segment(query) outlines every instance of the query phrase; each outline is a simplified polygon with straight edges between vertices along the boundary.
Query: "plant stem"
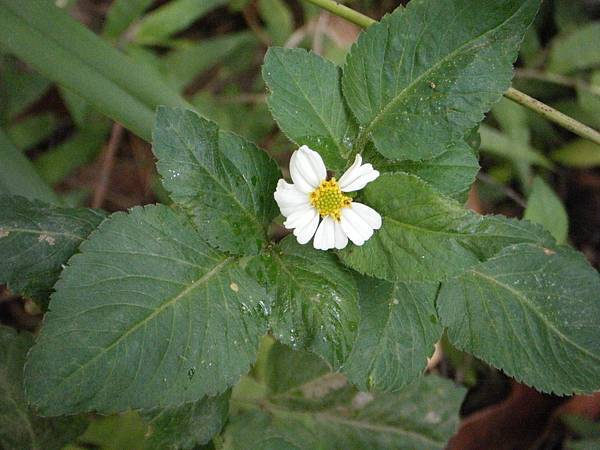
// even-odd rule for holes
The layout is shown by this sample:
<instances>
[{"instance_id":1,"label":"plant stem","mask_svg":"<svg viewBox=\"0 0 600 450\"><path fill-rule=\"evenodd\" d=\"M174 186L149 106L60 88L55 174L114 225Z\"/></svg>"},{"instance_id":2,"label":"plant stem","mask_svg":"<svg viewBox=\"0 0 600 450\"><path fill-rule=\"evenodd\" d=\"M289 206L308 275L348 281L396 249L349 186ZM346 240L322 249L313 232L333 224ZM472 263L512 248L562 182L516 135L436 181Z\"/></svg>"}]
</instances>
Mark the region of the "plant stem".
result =
<instances>
[{"instance_id":1,"label":"plant stem","mask_svg":"<svg viewBox=\"0 0 600 450\"><path fill-rule=\"evenodd\" d=\"M335 15L345 19L363 28L366 28L377 21L363 14L333 0L305 0L328 11Z\"/></svg>"},{"instance_id":2,"label":"plant stem","mask_svg":"<svg viewBox=\"0 0 600 450\"><path fill-rule=\"evenodd\" d=\"M536 112L546 118L556 123L578 135L600 145L600 133L553 108L513 88L509 88L504 95L508 98Z\"/></svg>"},{"instance_id":3,"label":"plant stem","mask_svg":"<svg viewBox=\"0 0 600 450\"><path fill-rule=\"evenodd\" d=\"M509 99L528 108L541 115L547 119L567 129L580 136L600 145L600 133L589 127L537 100L511 87L504 95ZM305 0L353 23L363 28L366 28L375 23L375 20L359 12L340 4L333 0Z\"/></svg>"}]
</instances>

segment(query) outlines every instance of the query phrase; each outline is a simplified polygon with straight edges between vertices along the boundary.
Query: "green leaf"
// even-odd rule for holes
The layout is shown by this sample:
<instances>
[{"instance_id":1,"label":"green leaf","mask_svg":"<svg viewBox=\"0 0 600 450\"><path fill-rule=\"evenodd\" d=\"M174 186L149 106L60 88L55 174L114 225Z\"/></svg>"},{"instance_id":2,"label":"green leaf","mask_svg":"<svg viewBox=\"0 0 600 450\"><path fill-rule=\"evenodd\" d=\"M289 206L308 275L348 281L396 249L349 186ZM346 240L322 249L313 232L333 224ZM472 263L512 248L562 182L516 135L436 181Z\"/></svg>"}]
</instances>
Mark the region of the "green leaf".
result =
<instances>
[{"instance_id":1,"label":"green leaf","mask_svg":"<svg viewBox=\"0 0 600 450\"><path fill-rule=\"evenodd\" d=\"M270 48L265 57L262 73L270 93L268 103L274 118L285 135L299 146L305 144L321 154L328 168L334 170L343 169L352 141L356 135L356 127L343 100L340 82L340 69L330 62L313 53L300 49Z\"/></svg>"},{"instance_id":2,"label":"green leaf","mask_svg":"<svg viewBox=\"0 0 600 450\"><path fill-rule=\"evenodd\" d=\"M340 265L333 254L316 250L309 246L303 246L297 243L293 236L286 238L268 255L261 258L264 269L256 277L262 283L266 283L269 292L273 298L271 309L270 322L273 334L279 340L296 348L308 349L322 356L334 367L339 367L349 354L356 335L359 320L358 295L356 283L349 271Z\"/></svg>"},{"instance_id":3,"label":"green leaf","mask_svg":"<svg viewBox=\"0 0 600 450\"><path fill-rule=\"evenodd\" d=\"M17 0L0 0L0 6L3 12L0 16L0 44L37 70L42 75L81 96L99 111L119 122L143 138L149 140L154 118L154 110L157 105L184 107L189 106L186 101L168 87L161 79L137 64L69 16L67 12L56 7L53 2L42 0L32 0L25 2Z\"/></svg>"},{"instance_id":4,"label":"green leaf","mask_svg":"<svg viewBox=\"0 0 600 450\"><path fill-rule=\"evenodd\" d=\"M549 231L559 244L565 243L568 235L568 217L564 207L561 201L549 185L545 183L541 177L535 177L533 181L531 191L528 198L527 207L524 213L524 218L534 223L540 224Z\"/></svg>"},{"instance_id":5,"label":"green leaf","mask_svg":"<svg viewBox=\"0 0 600 450\"><path fill-rule=\"evenodd\" d=\"M271 39L273 45L283 46L294 30L294 22L292 13L284 1L280 0L259 0L258 5L258 11L261 17L264 21L266 25L266 31Z\"/></svg>"},{"instance_id":6,"label":"green leaf","mask_svg":"<svg viewBox=\"0 0 600 450\"><path fill-rule=\"evenodd\" d=\"M36 171L31 163L21 150L17 149L0 127L0 195L21 195L30 199L37 199L50 202L58 202L57 196L48 185L44 182Z\"/></svg>"},{"instance_id":7,"label":"green leaf","mask_svg":"<svg viewBox=\"0 0 600 450\"><path fill-rule=\"evenodd\" d=\"M199 401L189 403L176 407L145 414L149 423L147 444L145 448L149 450L180 449L193 449L197 446L206 444L216 434L221 430L228 415L230 391L216 397L206 397Z\"/></svg>"},{"instance_id":8,"label":"green leaf","mask_svg":"<svg viewBox=\"0 0 600 450\"><path fill-rule=\"evenodd\" d=\"M103 30L103 36L110 40L116 41L128 28L155 0L115 0L111 5L106 15L106 19Z\"/></svg>"},{"instance_id":9,"label":"green leaf","mask_svg":"<svg viewBox=\"0 0 600 450\"><path fill-rule=\"evenodd\" d=\"M78 417L72 417L56 419L45 419L35 416L28 408L23 391L23 366L27 352L33 343L33 336L27 332L18 332L0 324L0 447L5 449L54 450L60 449L80 434L85 427L85 420Z\"/></svg>"},{"instance_id":10,"label":"green leaf","mask_svg":"<svg viewBox=\"0 0 600 450\"><path fill-rule=\"evenodd\" d=\"M600 23L595 22L584 26L581 26L575 31L566 35L560 35L553 41L549 57L548 66L549 71L557 73L570 73L600 66L600 55L597 44L600 37Z\"/></svg>"},{"instance_id":11,"label":"green leaf","mask_svg":"<svg viewBox=\"0 0 600 450\"><path fill-rule=\"evenodd\" d=\"M504 158L514 162L531 163L548 169L552 168L552 164L546 157L526 143L516 139L508 134L503 133L493 128L486 125L481 125L479 131L481 138L481 151Z\"/></svg>"},{"instance_id":12,"label":"green leaf","mask_svg":"<svg viewBox=\"0 0 600 450\"><path fill-rule=\"evenodd\" d=\"M426 181L441 193L461 201L466 201L466 196L480 168L477 157L471 148L464 142L457 143L439 155L432 158L418 161L386 161L382 157L380 161L369 161L381 172L404 172L415 175Z\"/></svg>"},{"instance_id":13,"label":"green leaf","mask_svg":"<svg viewBox=\"0 0 600 450\"><path fill-rule=\"evenodd\" d=\"M46 416L94 410L107 413L139 408L144 409L171 407L223 392L246 371L255 358L259 338L266 330L264 290L245 273L238 260L211 249L182 214L162 205L133 208L129 213L116 213L104 222L80 248L81 253L72 257L58 282L39 338L29 354L26 370L26 388L30 401Z\"/></svg>"},{"instance_id":14,"label":"green leaf","mask_svg":"<svg viewBox=\"0 0 600 450\"><path fill-rule=\"evenodd\" d=\"M481 216L465 209L456 201L442 196L426 183L412 175L396 173L382 175L367 186L364 192L366 203L383 216L383 226L362 246L351 246L339 253L345 264L362 273L392 281L414 282L429 281L436 282L446 277L452 276L475 264L492 256L506 246L521 242L539 242L549 246L553 243L552 238L540 227L525 221L520 221L499 216Z\"/></svg>"},{"instance_id":15,"label":"green leaf","mask_svg":"<svg viewBox=\"0 0 600 450\"><path fill-rule=\"evenodd\" d=\"M163 179L163 184L175 202L183 206L189 213L207 241L218 248L238 254L256 254L265 243L267 227L278 212L273 196L280 173L276 164L268 155L253 144L232 133L220 132L216 124L200 117L193 112L178 109L158 108L153 148L158 159L157 168Z\"/></svg>"},{"instance_id":16,"label":"green leaf","mask_svg":"<svg viewBox=\"0 0 600 450\"><path fill-rule=\"evenodd\" d=\"M513 63L524 34L535 15L539 5L539 0L506 0L487 2L476 0L412 0L405 9L399 8L380 22L368 28L352 48L343 71L342 84L345 98L362 128L356 144L360 150L369 139L374 143L377 150L387 158L419 160L436 156L464 137L465 133L481 121L485 112L498 100L510 85Z\"/></svg>"},{"instance_id":17,"label":"green leaf","mask_svg":"<svg viewBox=\"0 0 600 450\"><path fill-rule=\"evenodd\" d=\"M559 163L569 167L582 168L588 168L600 166L600 145L594 143L588 140L582 139L577 139L558 149L552 153L552 158Z\"/></svg>"},{"instance_id":18,"label":"green leaf","mask_svg":"<svg viewBox=\"0 0 600 450\"><path fill-rule=\"evenodd\" d=\"M451 381L435 376L429 376L397 394L374 394L357 392L347 385L339 374L327 374L298 389L295 396L289 394L279 399L274 397L264 401L253 410L233 418L225 431L224 450L266 450L295 449L299 450L354 449L386 450L391 449L444 449L448 440L454 433L458 423L458 412L465 390L457 387Z\"/></svg>"},{"instance_id":19,"label":"green leaf","mask_svg":"<svg viewBox=\"0 0 600 450\"><path fill-rule=\"evenodd\" d=\"M144 421L137 412L130 411L121 414L109 416L96 416L84 434L78 439L78 443L85 447L82 448L78 446L74 449L68 447L62 450L83 450L83 448L91 448L102 450L146 450L144 436L147 431L147 427Z\"/></svg>"},{"instance_id":20,"label":"green leaf","mask_svg":"<svg viewBox=\"0 0 600 450\"><path fill-rule=\"evenodd\" d=\"M393 283L364 277L359 281L360 293L361 321L357 340L350 356L341 369L358 388L364 390L371 389L389 391L397 391L424 373L428 358L432 355L435 342L441 338L442 330L435 308L435 301L439 284Z\"/></svg>"},{"instance_id":21,"label":"green leaf","mask_svg":"<svg viewBox=\"0 0 600 450\"><path fill-rule=\"evenodd\" d=\"M58 121L55 115L49 112L45 112L27 117L11 126L7 131L9 139L14 143L17 148L24 150L28 149L49 138L55 131L58 125Z\"/></svg>"},{"instance_id":22,"label":"green leaf","mask_svg":"<svg viewBox=\"0 0 600 450\"><path fill-rule=\"evenodd\" d=\"M299 387L329 372L328 367L324 360L313 353L300 350L291 350L290 347L275 341L269 350L266 363L266 382L272 394L283 394Z\"/></svg>"},{"instance_id":23,"label":"green leaf","mask_svg":"<svg viewBox=\"0 0 600 450\"><path fill-rule=\"evenodd\" d=\"M80 208L76 209L55 206L37 201L31 201L19 196L0 196L0 282L5 283L13 291L46 304L52 287L58 278L63 266L76 251L79 246L106 216L98 210Z\"/></svg>"},{"instance_id":24,"label":"green leaf","mask_svg":"<svg viewBox=\"0 0 600 450\"><path fill-rule=\"evenodd\" d=\"M176 33L185 29L198 19L213 9L226 3L226 0L172 0L144 17L138 26L134 38L135 42L147 45L151 45L160 44L168 39L171 35Z\"/></svg>"},{"instance_id":25,"label":"green leaf","mask_svg":"<svg viewBox=\"0 0 600 450\"><path fill-rule=\"evenodd\" d=\"M438 310L443 323L448 329L448 335L453 344L500 369L520 381L543 391L559 394L588 393L600 389L600 330L596 319L600 316L600 303L597 296L600 291L600 276L589 265L581 254L568 248L550 249L530 244L521 244L509 247L492 259L471 268L464 274L443 284L438 300Z\"/></svg>"}]
</instances>

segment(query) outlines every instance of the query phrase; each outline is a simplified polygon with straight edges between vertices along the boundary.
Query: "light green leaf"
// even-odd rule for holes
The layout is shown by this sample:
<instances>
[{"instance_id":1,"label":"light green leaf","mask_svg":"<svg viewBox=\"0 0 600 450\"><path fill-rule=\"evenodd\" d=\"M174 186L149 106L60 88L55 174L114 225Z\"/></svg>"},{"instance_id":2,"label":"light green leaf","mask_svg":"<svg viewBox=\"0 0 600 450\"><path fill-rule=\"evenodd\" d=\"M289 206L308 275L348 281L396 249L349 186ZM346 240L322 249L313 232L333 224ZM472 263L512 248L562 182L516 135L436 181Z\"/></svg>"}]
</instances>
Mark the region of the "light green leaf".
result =
<instances>
[{"instance_id":1,"label":"light green leaf","mask_svg":"<svg viewBox=\"0 0 600 450\"><path fill-rule=\"evenodd\" d=\"M270 92L268 103L274 118L286 136L298 145L305 144L321 154L328 168L334 170L343 170L353 140L356 135L356 127L343 100L340 82L340 69L330 62L313 53L309 53L301 49L270 48L265 57L262 74Z\"/></svg>"},{"instance_id":2,"label":"light green leaf","mask_svg":"<svg viewBox=\"0 0 600 450\"><path fill-rule=\"evenodd\" d=\"M270 322L274 336L281 341L296 348L308 349L322 356L334 367L339 367L349 354L355 337L359 322L358 295L356 283L349 271L339 264L334 255L298 244L291 235L282 241L270 254L261 258L264 269L256 275L261 283L266 283L269 292L273 298L271 309Z\"/></svg>"},{"instance_id":3,"label":"light green leaf","mask_svg":"<svg viewBox=\"0 0 600 450\"><path fill-rule=\"evenodd\" d=\"M568 167L583 168L587 168L600 166L600 145L594 143L588 140L582 139L576 139L552 153L552 158L556 161Z\"/></svg>"},{"instance_id":4,"label":"light green leaf","mask_svg":"<svg viewBox=\"0 0 600 450\"><path fill-rule=\"evenodd\" d=\"M226 3L228 0L172 0L148 14L141 21L136 30L134 41L141 44L150 45L160 44L165 41L172 35L185 29L198 19L213 9Z\"/></svg>"},{"instance_id":5,"label":"light green leaf","mask_svg":"<svg viewBox=\"0 0 600 450\"><path fill-rule=\"evenodd\" d=\"M155 0L115 0L111 5L106 15L106 19L103 30L103 36L109 40L116 41L128 28Z\"/></svg>"},{"instance_id":6,"label":"light green leaf","mask_svg":"<svg viewBox=\"0 0 600 450\"><path fill-rule=\"evenodd\" d=\"M465 209L456 201L442 196L426 183L412 175L397 173L382 175L364 189L366 203L383 216L383 226L362 246L351 246L339 253L345 264L362 273L392 281L414 282L429 281L436 282L446 277L452 276L475 264L492 256L506 246L521 242L539 242L545 245L552 245L553 240L542 228L525 221L520 221L499 216L481 216Z\"/></svg>"},{"instance_id":7,"label":"light green leaf","mask_svg":"<svg viewBox=\"0 0 600 450\"><path fill-rule=\"evenodd\" d=\"M163 184L175 202L183 206L191 216L206 240L218 248L238 254L256 254L266 242L266 228L278 212L273 195L280 173L276 164L268 155L253 144L230 132L220 132L217 125L202 118L192 112L179 109L159 108L154 135L153 150L158 159L157 168L163 179Z\"/></svg>"},{"instance_id":8,"label":"light green leaf","mask_svg":"<svg viewBox=\"0 0 600 450\"><path fill-rule=\"evenodd\" d=\"M597 272L589 266L581 254L568 248L550 249L530 244L522 244L509 247L492 259L471 268L464 274L443 284L438 300L438 310L443 323L448 329L448 335L453 344L500 369L520 381L543 391L558 394L587 393L600 389L600 330L598 326L600 279Z\"/></svg>"},{"instance_id":9,"label":"light green leaf","mask_svg":"<svg viewBox=\"0 0 600 450\"><path fill-rule=\"evenodd\" d=\"M94 410L105 414L133 408L147 409L171 407L223 392L246 371L255 358L259 338L266 330L264 290L242 269L238 260L211 249L182 214L163 205L133 208L129 213L116 213L104 222L80 248L81 253L71 258L56 287L40 336L29 354L26 370L26 388L29 400L43 415L55 415Z\"/></svg>"},{"instance_id":10,"label":"light green leaf","mask_svg":"<svg viewBox=\"0 0 600 450\"><path fill-rule=\"evenodd\" d=\"M479 131L481 138L481 150L490 154L502 157L514 162L531 163L548 169L552 168L552 163L543 155L526 143L516 139L489 126L485 125L481 125Z\"/></svg>"},{"instance_id":11,"label":"light green leaf","mask_svg":"<svg viewBox=\"0 0 600 450\"><path fill-rule=\"evenodd\" d=\"M228 414L230 391L216 397L206 397L196 402L187 403L178 407L147 413L145 416L149 423L147 444L145 448L149 450L180 449L194 449L199 445L204 445L216 434L221 430Z\"/></svg>"},{"instance_id":12,"label":"light green leaf","mask_svg":"<svg viewBox=\"0 0 600 450\"><path fill-rule=\"evenodd\" d=\"M545 183L541 177L535 177L533 181L531 191L528 198L527 207L524 213L524 218L534 223L540 224L549 231L559 244L565 243L568 235L568 217L564 207L561 201L548 184Z\"/></svg>"},{"instance_id":13,"label":"light green leaf","mask_svg":"<svg viewBox=\"0 0 600 450\"><path fill-rule=\"evenodd\" d=\"M458 142L439 155L429 159L417 161L386 161L382 157L380 161L372 161L375 168L381 172L396 172L400 171L415 175L426 181L441 193L461 201L466 201L466 196L480 168L477 157L471 148L464 142Z\"/></svg>"},{"instance_id":14,"label":"light green leaf","mask_svg":"<svg viewBox=\"0 0 600 450\"><path fill-rule=\"evenodd\" d=\"M19 450L58 450L79 435L85 428L85 420L79 417L72 417L56 419L44 419L36 416L28 409L23 390L23 366L27 352L33 343L33 336L27 332L18 332L0 324L0 448Z\"/></svg>"},{"instance_id":15,"label":"light green leaf","mask_svg":"<svg viewBox=\"0 0 600 450\"><path fill-rule=\"evenodd\" d=\"M26 150L49 138L55 131L58 125L58 121L55 115L49 112L45 112L27 117L22 120L15 123L7 130L8 138L14 143L16 147L22 150Z\"/></svg>"},{"instance_id":16,"label":"light green leaf","mask_svg":"<svg viewBox=\"0 0 600 450\"><path fill-rule=\"evenodd\" d=\"M258 11L261 17L264 21L266 25L266 31L271 39L273 45L283 46L294 30L294 22L292 13L286 4L283 0L258 0Z\"/></svg>"},{"instance_id":17,"label":"light green leaf","mask_svg":"<svg viewBox=\"0 0 600 450\"><path fill-rule=\"evenodd\" d=\"M107 416L96 416L86 431L77 441L87 448L92 448L100 450L146 450L144 436L147 431L147 427L144 421L137 412L129 411L122 414ZM74 448L68 447L62 450L85 450L78 446Z\"/></svg>"},{"instance_id":18,"label":"light green leaf","mask_svg":"<svg viewBox=\"0 0 600 450\"><path fill-rule=\"evenodd\" d=\"M596 22L578 28L577 30L565 35L560 35L553 41L549 57L548 70L557 73L570 73L591 68L600 67L600 52L597 44L600 39L600 23Z\"/></svg>"},{"instance_id":19,"label":"light green leaf","mask_svg":"<svg viewBox=\"0 0 600 450\"><path fill-rule=\"evenodd\" d=\"M454 433L458 423L458 412L465 390L457 387L451 381L435 376L429 376L397 394L373 394L356 391L349 386L340 374L327 374L280 398L272 397L245 413L233 418L225 431L224 450L279 450L283 449L312 450L357 449L383 450L444 449L448 440Z\"/></svg>"},{"instance_id":20,"label":"light green leaf","mask_svg":"<svg viewBox=\"0 0 600 450\"><path fill-rule=\"evenodd\" d=\"M427 363L427 358L433 354L435 342L441 338L442 330L435 308L435 301L438 290L438 283L424 284L391 283L364 277L359 281L360 293L361 321L357 340L350 356L341 369L358 388L364 390L371 389L389 391L398 390L422 375Z\"/></svg>"},{"instance_id":21,"label":"light green leaf","mask_svg":"<svg viewBox=\"0 0 600 450\"><path fill-rule=\"evenodd\" d=\"M343 71L342 83L345 98L362 128L356 144L360 150L369 139L374 143L378 151L388 158L420 160L438 155L460 139L483 119L483 115L502 95L510 85L512 66L524 34L535 15L539 5L539 0L503 0L488 2L477 0L412 0L405 9L400 8L364 32L351 50Z\"/></svg>"},{"instance_id":22,"label":"light green leaf","mask_svg":"<svg viewBox=\"0 0 600 450\"><path fill-rule=\"evenodd\" d=\"M76 209L53 206L37 201L31 201L19 196L0 196L0 282L7 283L8 287L15 292L46 304L52 287L58 278L63 266L76 251L79 246L106 216L98 210L80 208Z\"/></svg>"}]
</instances>

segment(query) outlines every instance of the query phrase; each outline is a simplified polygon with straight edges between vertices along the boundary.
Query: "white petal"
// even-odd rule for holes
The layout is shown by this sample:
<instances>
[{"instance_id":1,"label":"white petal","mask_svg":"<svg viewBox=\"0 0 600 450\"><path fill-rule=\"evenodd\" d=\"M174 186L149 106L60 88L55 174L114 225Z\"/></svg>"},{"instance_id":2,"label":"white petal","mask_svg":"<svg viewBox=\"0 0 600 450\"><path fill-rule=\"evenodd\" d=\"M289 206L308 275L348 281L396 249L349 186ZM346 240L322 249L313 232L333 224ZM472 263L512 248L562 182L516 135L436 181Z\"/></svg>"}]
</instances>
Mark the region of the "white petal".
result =
<instances>
[{"instance_id":1,"label":"white petal","mask_svg":"<svg viewBox=\"0 0 600 450\"><path fill-rule=\"evenodd\" d=\"M326 179L327 174L325 165L320 155L316 152L304 145L294 152L291 157L290 164L290 174L297 188L303 192L309 193L316 189L322 181Z\"/></svg>"},{"instance_id":2,"label":"white petal","mask_svg":"<svg viewBox=\"0 0 600 450\"><path fill-rule=\"evenodd\" d=\"M336 221L334 221L335 243L335 248L338 249L342 249L346 247L348 242L348 237L341 227L340 222Z\"/></svg>"},{"instance_id":3,"label":"white petal","mask_svg":"<svg viewBox=\"0 0 600 450\"><path fill-rule=\"evenodd\" d=\"M365 187L370 182L376 179L380 175L379 171L375 170L371 164L367 164L361 165L362 161L361 155L357 154L354 162L350 168L343 174L339 181L340 188L344 192L350 192L359 190Z\"/></svg>"},{"instance_id":4,"label":"white petal","mask_svg":"<svg viewBox=\"0 0 600 450\"><path fill-rule=\"evenodd\" d=\"M351 208L343 208L341 212L341 217L340 224L343 230L354 244L360 246L373 235L373 228L360 216Z\"/></svg>"},{"instance_id":5,"label":"white petal","mask_svg":"<svg viewBox=\"0 0 600 450\"><path fill-rule=\"evenodd\" d=\"M355 202L351 202L350 208L360 216L372 229L376 230L381 228L382 223L382 219L379 213L370 207L361 203Z\"/></svg>"},{"instance_id":6,"label":"white petal","mask_svg":"<svg viewBox=\"0 0 600 450\"><path fill-rule=\"evenodd\" d=\"M315 236L314 240L313 245L315 249L326 250L334 248L335 244L335 220L329 216L326 216L322 221L317 230Z\"/></svg>"},{"instance_id":7,"label":"white petal","mask_svg":"<svg viewBox=\"0 0 600 450\"><path fill-rule=\"evenodd\" d=\"M310 205L302 209L299 209L290 215L287 219L283 224L287 229L301 228L312 221L314 216L316 212L315 208Z\"/></svg>"},{"instance_id":8,"label":"white petal","mask_svg":"<svg viewBox=\"0 0 600 450\"><path fill-rule=\"evenodd\" d=\"M310 206L309 197L306 193L302 192L296 188L294 184L287 183L285 180L281 179L278 182L274 197L280 209L282 214L286 217L290 216L291 214L300 209L304 209L305 207Z\"/></svg>"},{"instance_id":9,"label":"white petal","mask_svg":"<svg viewBox=\"0 0 600 450\"><path fill-rule=\"evenodd\" d=\"M320 217L317 211L315 209L315 213L310 222L305 225L301 227L296 228L293 233L296 236L297 240L300 244L304 244L308 243L315 233L319 224L319 219Z\"/></svg>"}]
</instances>

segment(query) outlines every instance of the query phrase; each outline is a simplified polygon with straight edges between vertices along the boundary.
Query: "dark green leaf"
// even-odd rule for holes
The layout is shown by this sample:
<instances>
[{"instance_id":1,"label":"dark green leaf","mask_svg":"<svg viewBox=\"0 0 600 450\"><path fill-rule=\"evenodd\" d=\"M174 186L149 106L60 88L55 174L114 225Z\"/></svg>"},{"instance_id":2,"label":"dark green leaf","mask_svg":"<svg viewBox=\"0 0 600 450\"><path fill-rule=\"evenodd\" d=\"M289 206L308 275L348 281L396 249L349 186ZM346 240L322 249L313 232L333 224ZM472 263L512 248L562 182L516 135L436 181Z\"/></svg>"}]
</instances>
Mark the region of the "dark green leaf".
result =
<instances>
[{"instance_id":1,"label":"dark green leaf","mask_svg":"<svg viewBox=\"0 0 600 450\"><path fill-rule=\"evenodd\" d=\"M478 0L412 0L405 9L400 8L364 32L349 54L342 78L344 96L362 128L357 144L360 150L368 140L372 140L380 153L391 159L427 159L444 152L481 121L485 112L497 101L510 85L512 66L525 31L534 18L539 5L539 0L503 0L482 2Z\"/></svg>"},{"instance_id":2,"label":"dark green leaf","mask_svg":"<svg viewBox=\"0 0 600 450\"><path fill-rule=\"evenodd\" d=\"M220 431L227 417L230 393L228 390L226 393L216 397L206 397L199 401L188 403L177 407L146 414L149 425L147 444L145 448L149 450L186 449L193 449L197 446L206 444L214 435Z\"/></svg>"},{"instance_id":3,"label":"dark green leaf","mask_svg":"<svg viewBox=\"0 0 600 450\"><path fill-rule=\"evenodd\" d=\"M266 329L264 291L242 269L238 260L211 249L182 214L161 205L133 208L128 214L116 212L80 247L81 253L72 258L57 284L39 339L30 352L26 369L26 386L29 399L46 416L93 410L108 413L134 408L147 409L170 407L220 393L236 382L254 360L259 338Z\"/></svg>"},{"instance_id":4,"label":"dark green leaf","mask_svg":"<svg viewBox=\"0 0 600 450\"><path fill-rule=\"evenodd\" d=\"M443 449L455 430L458 422L458 411L465 389L454 386L452 382L435 376L424 377L421 382L413 385L397 394L374 394L357 392L347 385L339 374L327 374L298 390L295 397L273 398L255 409L232 419L225 431L224 450L289 449L307 450L362 449L378 450L399 449Z\"/></svg>"},{"instance_id":5,"label":"dark green leaf","mask_svg":"<svg viewBox=\"0 0 600 450\"><path fill-rule=\"evenodd\" d=\"M364 277L359 281L360 295L361 321L357 339L350 356L344 365L342 370L359 389L398 390L422 375L428 359L433 352L435 342L441 338L442 330L435 308L435 301L439 284L393 283Z\"/></svg>"},{"instance_id":6,"label":"dark green leaf","mask_svg":"<svg viewBox=\"0 0 600 450\"><path fill-rule=\"evenodd\" d=\"M15 292L46 304L52 287L58 278L64 264L77 250L79 246L106 216L101 211L89 209L76 209L53 206L37 201L30 201L22 197L0 196L0 282L7 283L9 288Z\"/></svg>"},{"instance_id":7,"label":"dark green leaf","mask_svg":"<svg viewBox=\"0 0 600 450\"><path fill-rule=\"evenodd\" d=\"M309 349L325 358L332 366L337 367L346 359L351 349L356 333L359 321L358 298L356 283L349 271L340 265L333 254L316 250L309 246L303 246L297 243L294 237L290 236L282 241L270 254L261 258L264 266L264 271L257 276L267 287L273 298L271 310L270 323L275 337L285 343L297 348Z\"/></svg>"},{"instance_id":8,"label":"dark green leaf","mask_svg":"<svg viewBox=\"0 0 600 450\"><path fill-rule=\"evenodd\" d=\"M600 330L598 326L600 279L597 272L589 266L581 254L568 248L551 249L531 244L521 244L507 248L497 256L472 268L455 279L443 283L438 302L438 308L443 324L448 327L449 338L456 346L501 369L514 378L537 389L558 394L587 393L600 389Z\"/></svg>"},{"instance_id":9,"label":"dark green leaf","mask_svg":"<svg viewBox=\"0 0 600 450\"><path fill-rule=\"evenodd\" d=\"M343 168L353 140L356 135L356 127L343 101L340 82L340 69L330 62L313 53L300 49L270 48L265 57L262 73L270 92L268 103L274 118L284 133L298 145L307 145L320 153L329 169L338 170Z\"/></svg>"},{"instance_id":10,"label":"dark green leaf","mask_svg":"<svg viewBox=\"0 0 600 450\"><path fill-rule=\"evenodd\" d=\"M115 0L111 5L106 15L106 19L103 31L103 36L108 39L116 41L127 29L155 0Z\"/></svg>"},{"instance_id":11,"label":"dark green leaf","mask_svg":"<svg viewBox=\"0 0 600 450\"><path fill-rule=\"evenodd\" d=\"M264 244L266 239L266 228L278 211L273 196L280 173L274 161L264 152L251 143L230 132L220 132L217 125L202 118L192 112L178 109L159 108L154 136L154 152L158 159L157 168L163 179L163 183L174 201L184 207L189 213L206 240L218 248L238 254L256 254Z\"/></svg>"},{"instance_id":12,"label":"dark green leaf","mask_svg":"<svg viewBox=\"0 0 600 450\"><path fill-rule=\"evenodd\" d=\"M506 246L521 242L538 242L552 246L553 240L543 229L528 222L496 216L481 216L465 209L456 201L442 196L426 183L412 175L396 173L382 175L364 189L366 203L383 216L383 226L362 246L352 246L339 253L343 262L362 273L393 281L416 282L423 281L438 281L446 277L456 275L466 268L492 256Z\"/></svg>"},{"instance_id":13,"label":"dark green leaf","mask_svg":"<svg viewBox=\"0 0 600 450\"><path fill-rule=\"evenodd\" d=\"M426 181L443 194L455 198L460 201L465 201L467 193L474 181L477 173L480 169L476 155L470 147L464 142L459 142L434 158L418 161L385 161L382 157L380 162L370 160L380 172L394 172L401 171L415 175Z\"/></svg>"},{"instance_id":14,"label":"dark green leaf","mask_svg":"<svg viewBox=\"0 0 600 450\"><path fill-rule=\"evenodd\" d=\"M23 391L23 366L27 352L33 343L33 336L27 332L18 333L10 328L0 325L0 448L8 450L58 450L75 438L84 430L86 422L82 418L74 417L55 419L43 419L35 416L28 408Z\"/></svg>"}]
</instances>

